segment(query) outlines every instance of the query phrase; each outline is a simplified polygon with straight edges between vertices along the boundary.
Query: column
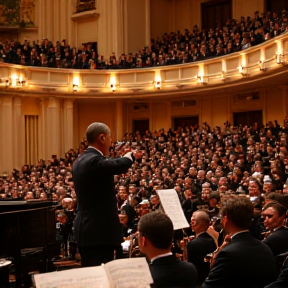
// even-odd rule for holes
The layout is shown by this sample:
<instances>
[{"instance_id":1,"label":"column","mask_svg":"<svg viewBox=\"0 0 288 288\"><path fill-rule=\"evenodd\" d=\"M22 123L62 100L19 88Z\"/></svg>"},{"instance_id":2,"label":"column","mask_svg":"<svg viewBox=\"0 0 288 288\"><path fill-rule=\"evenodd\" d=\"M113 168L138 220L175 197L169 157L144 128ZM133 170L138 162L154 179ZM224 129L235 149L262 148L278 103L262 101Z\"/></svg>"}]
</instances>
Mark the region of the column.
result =
<instances>
[{"instance_id":1,"label":"column","mask_svg":"<svg viewBox=\"0 0 288 288\"><path fill-rule=\"evenodd\" d=\"M13 140L13 167L19 169L21 168L25 161L25 144L24 146L25 140L25 122L23 118L22 120L22 102L20 97L15 97L13 100L13 131L13 136L12 134Z\"/></svg>"},{"instance_id":2,"label":"column","mask_svg":"<svg viewBox=\"0 0 288 288\"><path fill-rule=\"evenodd\" d=\"M1 145L1 153L2 157L1 161L2 165L2 169L0 172L0 176L4 171L11 172L12 172L13 168L13 124L12 111L13 97L7 96L5 96L1 98L1 137L2 142Z\"/></svg>"},{"instance_id":3,"label":"column","mask_svg":"<svg viewBox=\"0 0 288 288\"><path fill-rule=\"evenodd\" d=\"M116 139L114 140L121 141L122 139L124 134L123 129L123 100L117 100L116 105Z\"/></svg>"},{"instance_id":4,"label":"column","mask_svg":"<svg viewBox=\"0 0 288 288\"><path fill-rule=\"evenodd\" d=\"M74 137L73 132L74 128L73 121L73 100L71 99L65 99L64 102L63 106L64 114L63 128L64 140L64 150L66 153L69 149L73 148L73 141Z\"/></svg>"},{"instance_id":5,"label":"column","mask_svg":"<svg viewBox=\"0 0 288 288\"><path fill-rule=\"evenodd\" d=\"M50 159L51 155L48 155L48 154L46 150L46 143L48 138L47 131L47 102L45 98L43 98L38 101L40 101L41 113L39 119L39 158L42 159L46 160Z\"/></svg>"},{"instance_id":6,"label":"column","mask_svg":"<svg viewBox=\"0 0 288 288\"><path fill-rule=\"evenodd\" d=\"M45 159L50 159L52 155L57 155L58 159L59 158L64 155L60 155L61 149L61 126L62 126L60 122L60 103L59 99L55 98L49 98L48 104L47 107L47 134L46 145L46 149L48 156L49 157Z\"/></svg>"},{"instance_id":7,"label":"column","mask_svg":"<svg viewBox=\"0 0 288 288\"><path fill-rule=\"evenodd\" d=\"M288 91L288 85L280 85L279 87L282 91L282 112L280 108L279 110L279 113L282 113L282 118L279 114L279 122L283 120L287 115L287 100L288 94L287 89Z\"/></svg>"},{"instance_id":8,"label":"column","mask_svg":"<svg viewBox=\"0 0 288 288\"><path fill-rule=\"evenodd\" d=\"M65 26L63 27L60 25L60 20L61 18L65 19L66 15L66 13L63 13L61 16L59 9L60 11L60 2L64 2L62 1L55 0L51 1L51 0L49 1L53 2L53 26L54 30L53 32L54 42L56 41L60 41L61 44L62 39L60 39L60 31L62 31L62 28L63 30Z\"/></svg>"},{"instance_id":9,"label":"column","mask_svg":"<svg viewBox=\"0 0 288 288\"><path fill-rule=\"evenodd\" d=\"M151 33L150 16L150 0L145 0L145 19L146 17L145 26L145 34L146 38L145 43L146 45L150 45L151 37Z\"/></svg>"}]
</instances>

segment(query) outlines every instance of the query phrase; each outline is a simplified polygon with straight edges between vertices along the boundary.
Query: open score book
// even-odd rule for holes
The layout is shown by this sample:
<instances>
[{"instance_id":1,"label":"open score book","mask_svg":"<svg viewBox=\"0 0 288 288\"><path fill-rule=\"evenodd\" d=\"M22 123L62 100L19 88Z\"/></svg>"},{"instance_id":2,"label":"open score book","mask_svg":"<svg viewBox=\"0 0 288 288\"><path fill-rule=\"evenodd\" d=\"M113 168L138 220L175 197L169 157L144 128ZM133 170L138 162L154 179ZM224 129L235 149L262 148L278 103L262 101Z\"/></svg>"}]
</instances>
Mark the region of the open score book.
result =
<instances>
[{"instance_id":1,"label":"open score book","mask_svg":"<svg viewBox=\"0 0 288 288\"><path fill-rule=\"evenodd\" d=\"M145 288L150 287L150 285L153 281L147 261L143 256L138 258L118 259L102 265L98 266L82 268L77 268L68 270L39 274L34 275L35 284L37 288Z\"/></svg>"}]
</instances>

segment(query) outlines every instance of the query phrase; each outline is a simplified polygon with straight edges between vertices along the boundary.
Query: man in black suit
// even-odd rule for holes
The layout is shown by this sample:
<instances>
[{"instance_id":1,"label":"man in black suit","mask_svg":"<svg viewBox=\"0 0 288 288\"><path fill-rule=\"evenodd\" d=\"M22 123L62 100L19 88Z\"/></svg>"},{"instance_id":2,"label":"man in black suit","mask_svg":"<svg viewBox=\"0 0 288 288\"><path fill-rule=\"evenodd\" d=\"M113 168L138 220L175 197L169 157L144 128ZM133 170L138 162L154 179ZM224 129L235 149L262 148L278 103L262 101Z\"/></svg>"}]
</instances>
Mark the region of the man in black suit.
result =
<instances>
[{"instance_id":1,"label":"man in black suit","mask_svg":"<svg viewBox=\"0 0 288 288\"><path fill-rule=\"evenodd\" d=\"M83 267L94 266L113 260L115 247L120 245L123 239L120 222L119 222L117 210L114 183L114 175L126 173L131 166L136 158L141 158L142 154L135 151L129 152L120 158L106 158L105 155L109 155L109 150L111 143L111 139L110 130L108 126L102 123L95 122L88 126L86 132L86 136L89 146L75 161L73 167L73 178L77 200L77 211L74 226L75 237L81 257L81 263Z\"/></svg>"},{"instance_id":2,"label":"man in black suit","mask_svg":"<svg viewBox=\"0 0 288 288\"><path fill-rule=\"evenodd\" d=\"M231 243L219 250L212 268L202 287L205 288L224 288L228 287L239 288L247 287L254 288L263 287L276 279L277 275L276 262L270 249L265 244L258 240L253 238L248 230L253 216L253 205L248 198L234 195L227 197L222 203L221 208L223 217L222 222L224 229L231 237Z\"/></svg>"},{"instance_id":3,"label":"man in black suit","mask_svg":"<svg viewBox=\"0 0 288 288\"><path fill-rule=\"evenodd\" d=\"M188 261L194 264L198 272L198 282L202 284L208 275L210 270L210 264L207 262L203 262L206 255L214 252L217 247L215 242L211 235L207 233L207 229L209 228L210 220L208 213L205 211L197 210L199 211L194 212L191 218L191 226L192 230L196 233L196 238L187 244L187 249Z\"/></svg>"},{"instance_id":4,"label":"man in black suit","mask_svg":"<svg viewBox=\"0 0 288 288\"><path fill-rule=\"evenodd\" d=\"M267 286L263 287L266 288L287 288L288 286L288 257L286 257L285 261L284 259L282 270L278 277L278 279L274 282L273 282Z\"/></svg>"},{"instance_id":5,"label":"man in black suit","mask_svg":"<svg viewBox=\"0 0 288 288\"><path fill-rule=\"evenodd\" d=\"M197 272L195 267L192 263L179 261L171 252L173 233L173 226L172 222L168 216L160 212L155 211L142 216L138 224L138 243L140 251L145 255L150 263L149 266L154 283L151 287L156 288L182 288L186 287L192 288L197 286Z\"/></svg>"},{"instance_id":6,"label":"man in black suit","mask_svg":"<svg viewBox=\"0 0 288 288\"><path fill-rule=\"evenodd\" d=\"M264 219L264 226L272 231L272 232L263 242L268 245L272 252L274 256L284 253L288 251L288 228L284 227L284 224L287 210L285 206L275 201L267 203L264 207L262 212L262 216Z\"/></svg>"}]
</instances>

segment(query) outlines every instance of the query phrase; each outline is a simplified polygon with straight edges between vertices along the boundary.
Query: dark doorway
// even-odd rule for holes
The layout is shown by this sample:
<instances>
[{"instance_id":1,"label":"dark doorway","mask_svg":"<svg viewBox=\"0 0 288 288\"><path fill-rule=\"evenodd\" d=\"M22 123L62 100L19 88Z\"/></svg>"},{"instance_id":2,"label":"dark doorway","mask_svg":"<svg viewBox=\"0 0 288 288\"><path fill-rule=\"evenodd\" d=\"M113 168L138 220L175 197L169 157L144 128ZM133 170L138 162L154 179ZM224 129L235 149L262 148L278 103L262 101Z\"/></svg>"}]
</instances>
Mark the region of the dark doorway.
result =
<instances>
[{"instance_id":1,"label":"dark doorway","mask_svg":"<svg viewBox=\"0 0 288 288\"><path fill-rule=\"evenodd\" d=\"M231 19L232 17L232 0L216 0L207 2L201 4L202 22L202 29L207 29L211 28L213 29L217 28L222 29L224 25L225 27L226 20L227 18Z\"/></svg>"},{"instance_id":2,"label":"dark doorway","mask_svg":"<svg viewBox=\"0 0 288 288\"><path fill-rule=\"evenodd\" d=\"M252 111L246 112L234 113L234 126L239 126L241 123L244 127L244 125L253 126L254 123L257 122L259 126L262 125L262 111L260 110L258 111Z\"/></svg>"},{"instance_id":3,"label":"dark doorway","mask_svg":"<svg viewBox=\"0 0 288 288\"><path fill-rule=\"evenodd\" d=\"M181 128L189 127L190 126L194 126L199 124L199 117L197 116L193 116L191 117L176 117L172 118L172 125L174 129L175 130L176 130L180 127Z\"/></svg>"},{"instance_id":4,"label":"dark doorway","mask_svg":"<svg viewBox=\"0 0 288 288\"><path fill-rule=\"evenodd\" d=\"M270 11L271 13L275 12L280 13L284 8L287 12L288 8L288 0L267 0L266 3L266 11ZM280 16L279 14L278 16Z\"/></svg>"},{"instance_id":5,"label":"dark doorway","mask_svg":"<svg viewBox=\"0 0 288 288\"><path fill-rule=\"evenodd\" d=\"M134 133L138 130L142 136L145 132L145 130L148 130L149 132L149 119L144 119L140 120L133 120L133 133Z\"/></svg>"}]
</instances>

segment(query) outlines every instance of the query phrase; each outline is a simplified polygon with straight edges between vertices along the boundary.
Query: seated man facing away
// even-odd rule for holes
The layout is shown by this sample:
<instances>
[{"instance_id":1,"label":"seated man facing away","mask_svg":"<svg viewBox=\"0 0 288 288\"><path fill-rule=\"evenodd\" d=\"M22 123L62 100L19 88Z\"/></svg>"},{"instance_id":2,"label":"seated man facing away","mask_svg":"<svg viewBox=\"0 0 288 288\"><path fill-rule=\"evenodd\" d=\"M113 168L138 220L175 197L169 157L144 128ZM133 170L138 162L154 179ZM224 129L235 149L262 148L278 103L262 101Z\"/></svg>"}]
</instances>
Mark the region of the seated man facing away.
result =
<instances>
[{"instance_id":1,"label":"seated man facing away","mask_svg":"<svg viewBox=\"0 0 288 288\"><path fill-rule=\"evenodd\" d=\"M196 238L187 244L187 249L188 261L194 264L198 272L198 277L199 283L203 283L203 282L209 274L210 266L209 262L203 262L206 255L214 252L217 247L215 242L212 236L206 232L209 227L210 221L209 214L205 211L197 210L199 211L194 212L191 218L191 226L192 230L196 233Z\"/></svg>"},{"instance_id":2,"label":"seated man facing away","mask_svg":"<svg viewBox=\"0 0 288 288\"><path fill-rule=\"evenodd\" d=\"M234 195L229 195L222 203L221 208L223 217L222 222L224 229L231 237L231 242L217 252L215 261L209 274L203 284L202 288L226 288L230 287L237 288L257 288L263 287L276 280L277 274L276 263L273 255L268 246L250 235L249 229L253 215L253 205L248 198Z\"/></svg>"},{"instance_id":3,"label":"seated man facing away","mask_svg":"<svg viewBox=\"0 0 288 288\"><path fill-rule=\"evenodd\" d=\"M188 287L190 288L197 287L197 272L195 266L191 263L179 261L172 253L171 250L173 234L173 226L172 222L168 216L159 212L151 212L141 217L138 226L138 243L140 251L147 257L150 262L149 267L154 283L151 287L156 288L181 288Z\"/></svg>"}]
</instances>

